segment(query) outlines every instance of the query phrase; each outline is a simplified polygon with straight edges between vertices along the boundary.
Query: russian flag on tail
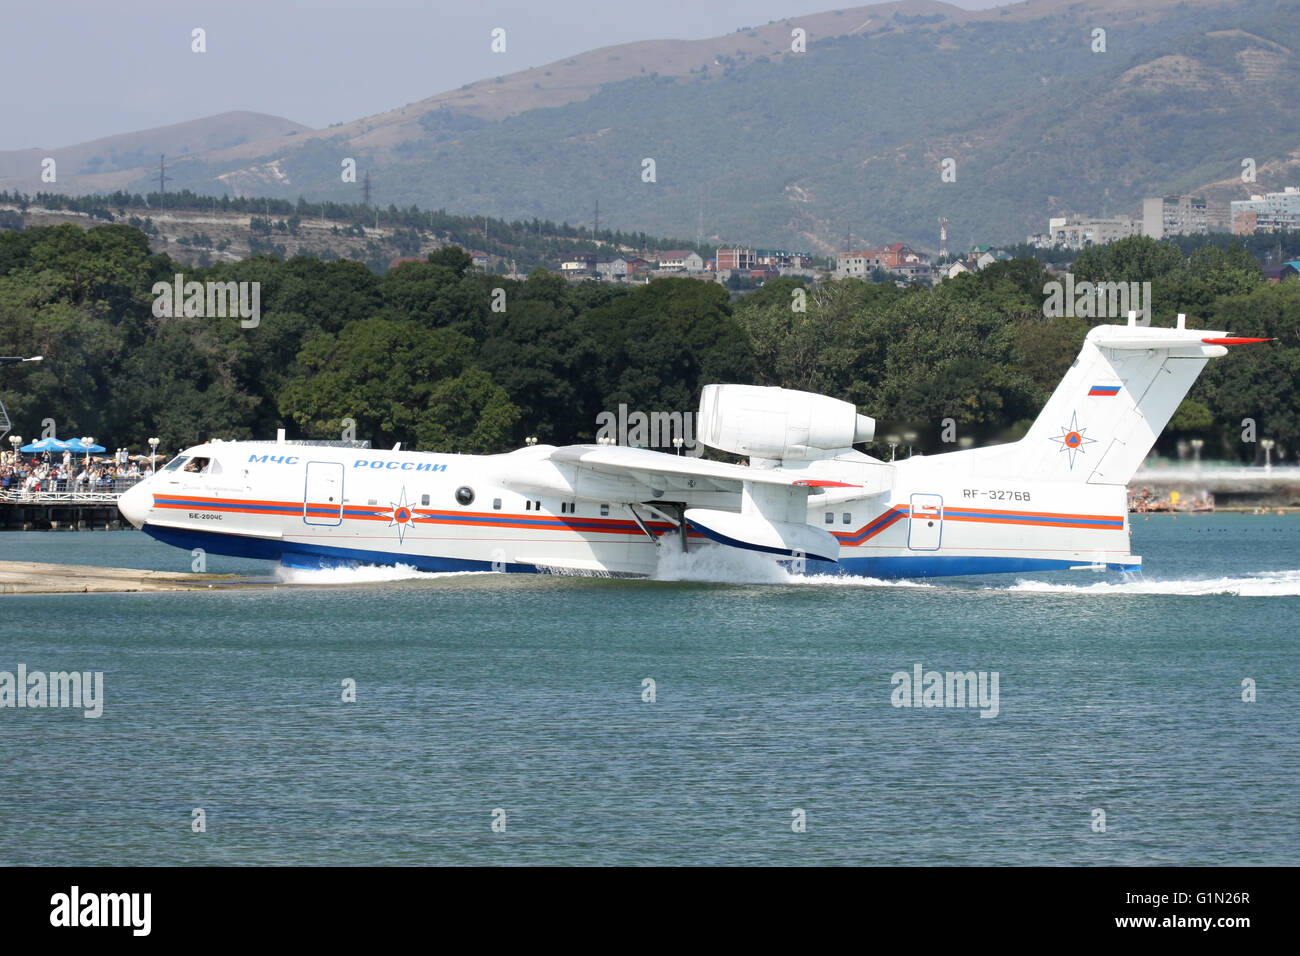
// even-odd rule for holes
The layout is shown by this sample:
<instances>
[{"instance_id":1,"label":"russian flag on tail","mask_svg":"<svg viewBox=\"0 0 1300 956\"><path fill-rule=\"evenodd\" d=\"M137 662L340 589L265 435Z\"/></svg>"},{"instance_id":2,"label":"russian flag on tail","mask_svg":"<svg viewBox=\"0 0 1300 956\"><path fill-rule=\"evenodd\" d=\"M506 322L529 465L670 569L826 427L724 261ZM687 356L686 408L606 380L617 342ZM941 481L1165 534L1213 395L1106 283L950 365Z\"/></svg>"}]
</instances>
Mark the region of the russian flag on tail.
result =
<instances>
[{"instance_id":1,"label":"russian flag on tail","mask_svg":"<svg viewBox=\"0 0 1300 956\"><path fill-rule=\"evenodd\" d=\"M1089 396L1112 397L1119 393L1121 385L1093 385L1088 393Z\"/></svg>"}]
</instances>

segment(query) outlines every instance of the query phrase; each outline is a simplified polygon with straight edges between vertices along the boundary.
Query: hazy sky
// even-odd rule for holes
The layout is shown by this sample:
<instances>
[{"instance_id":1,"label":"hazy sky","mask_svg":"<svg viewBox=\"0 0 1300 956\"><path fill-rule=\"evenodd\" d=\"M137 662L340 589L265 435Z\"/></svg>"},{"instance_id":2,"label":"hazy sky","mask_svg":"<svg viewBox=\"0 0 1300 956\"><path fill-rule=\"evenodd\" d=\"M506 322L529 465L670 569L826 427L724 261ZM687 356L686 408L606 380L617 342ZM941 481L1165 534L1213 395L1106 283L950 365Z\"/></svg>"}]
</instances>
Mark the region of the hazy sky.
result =
<instances>
[{"instance_id":1,"label":"hazy sky","mask_svg":"<svg viewBox=\"0 0 1300 956\"><path fill-rule=\"evenodd\" d=\"M271 113L317 128L387 110L476 80L537 66L600 46L657 38L699 39L792 16L866 4L828 0L375 0L221 0L47 0L6 4L0 19L5 39L5 81L0 84L0 149L56 147L238 109ZM507 53L490 53L489 32L499 25L507 30ZM197 26L207 30L207 53L190 52L191 32ZM1003 0L951 0L953 5L975 10L1000 5Z\"/></svg>"}]
</instances>

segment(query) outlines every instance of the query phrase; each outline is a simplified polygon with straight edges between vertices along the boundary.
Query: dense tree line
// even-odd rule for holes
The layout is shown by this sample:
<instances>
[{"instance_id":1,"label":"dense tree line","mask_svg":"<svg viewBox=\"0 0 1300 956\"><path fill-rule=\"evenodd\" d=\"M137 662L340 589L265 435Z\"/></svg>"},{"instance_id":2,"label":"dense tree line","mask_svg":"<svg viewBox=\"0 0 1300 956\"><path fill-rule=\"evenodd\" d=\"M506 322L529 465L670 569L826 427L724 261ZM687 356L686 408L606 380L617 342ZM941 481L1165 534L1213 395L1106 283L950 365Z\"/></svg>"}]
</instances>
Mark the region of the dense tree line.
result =
<instances>
[{"instance_id":1,"label":"dense tree line","mask_svg":"<svg viewBox=\"0 0 1300 956\"><path fill-rule=\"evenodd\" d=\"M1006 261L931 289L845 280L810 288L795 279L778 279L732 303L726 288L694 279L660 279L641 286L569 281L538 269L522 282L481 274L455 246L378 275L356 261L256 256L234 264L189 269L150 251L144 233L117 223L86 230L69 225L0 233L0 354L44 354L44 363L0 368L2 394L19 434L38 436L43 418L54 418L61 436L93 435L106 445L140 445L155 434L169 451L207 438L270 438L278 426L307 437L337 438L352 419L356 435L380 444L471 452L505 450L529 436L556 443L591 440L603 410L691 411L707 382L750 382L817 391L851 400L881 421L880 433L915 431L920 449L939 450L943 418L954 418L959 435L983 442L1021 435L1073 359L1091 322L1082 318L1043 318L1044 284L1052 278L1032 259ZM1279 339L1211 364L1176 417L1164 447L1186 436L1208 439L1207 453L1251 459L1256 449L1239 441L1243 417L1288 453L1300 444L1300 281L1268 285L1244 251L1206 247L1186 258L1172 245L1135 238L1081 254L1073 266L1078 277L1151 280L1157 324L1170 324L1180 310L1197 326ZM152 287L180 272L190 281L260 282L261 321L250 329L234 318L156 317Z\"/></svg>"},{"instance_id":2,"label":"dense tree line","mask_svg":"<svg viewBox=\"0 0 1300 956\"><path fill-rule=\"evenodd\" d=\"M959 434L983 441L1016 439L1024 433L1077 354L1093 320L1044 317L1044 286L1055 278L1033 259L1017 259L998 263L930 289L840 281L807 292L807 313L792 312L789 301L798 282L779 279L737 303L734 313L746 331L756 359L756 382L813 390L851 399L880 420L878 434L916 432L921 449L939 451L943 418L953 418ZM1070 268L1078 281L1151 282L1153 324L1173 325L1177 312L1185 313L1190 326L1278 340L1267 345L1237 349L1226 358L1209 363L1157 445L1169 454L1183 438L1205 439L1205 456L1247 460L1262 458L1258 443L1242 442L1243 419L1254 419L1257 437L1272 437L1289 457L1300 444L1300 280L1268 285L1254 259L1240 247L1201 246L1185 258L1176 244L1136 237L1081 251Z\"/></svg>"}]
</instances>

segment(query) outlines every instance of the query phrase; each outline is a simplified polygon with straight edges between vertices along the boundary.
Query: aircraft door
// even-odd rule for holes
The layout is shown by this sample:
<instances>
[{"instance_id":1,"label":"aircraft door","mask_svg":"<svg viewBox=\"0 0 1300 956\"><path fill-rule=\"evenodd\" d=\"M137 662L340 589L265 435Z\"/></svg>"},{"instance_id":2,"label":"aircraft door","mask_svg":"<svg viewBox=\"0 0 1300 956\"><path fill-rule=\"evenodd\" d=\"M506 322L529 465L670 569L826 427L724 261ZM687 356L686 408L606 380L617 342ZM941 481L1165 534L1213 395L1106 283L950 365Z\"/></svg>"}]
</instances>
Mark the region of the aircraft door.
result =
<instances>
[{"instance_id":1,"label":"aircraft door","mask_svg":"<svg viewBox=\"0 0 1300 956\"><path fill-rule=\"evenodd\" d=\"M943 513L943 503L941 495L931 494L911 494L908 546L910 550L936 551L940 549L942 535Z\"/></svg>"},{"instance_id":2,"label":"aircraft door","mask_svg":"<svg viewBox=\"0 0 1300 956\"><path fill-rule=\"evenodd\" d=\"M306 524L338 526L342 520L343 497L342 493L344 468L343 463L327 462L308 462L306 468L303 519Z\"/></svg>"}]
</instances>

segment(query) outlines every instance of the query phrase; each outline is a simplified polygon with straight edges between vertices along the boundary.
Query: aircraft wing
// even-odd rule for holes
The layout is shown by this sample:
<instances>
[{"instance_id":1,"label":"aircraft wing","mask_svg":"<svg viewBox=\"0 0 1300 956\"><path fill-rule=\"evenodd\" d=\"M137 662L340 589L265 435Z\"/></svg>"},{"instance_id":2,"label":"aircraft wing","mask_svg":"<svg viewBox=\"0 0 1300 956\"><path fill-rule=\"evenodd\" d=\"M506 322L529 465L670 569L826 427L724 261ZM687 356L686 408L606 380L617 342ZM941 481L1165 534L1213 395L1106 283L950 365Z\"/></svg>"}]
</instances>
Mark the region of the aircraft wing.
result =
<instances>
[{"instance_id":1,"label":"aircraft wing","mask_svg":"<svg viewBox=\"0 0 1300 956\"><path fill-rule=\"evenodd\" d=\"M554 448L548 458L554 462L574 465L603 475L632 478L646 485L666 491L740 491L744 482L789 487L808 487L810 482L782 469L762 469L621 446L577 445Z\"/></svg>"}]
</instances>

